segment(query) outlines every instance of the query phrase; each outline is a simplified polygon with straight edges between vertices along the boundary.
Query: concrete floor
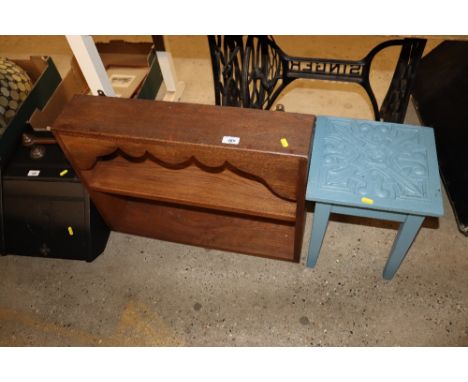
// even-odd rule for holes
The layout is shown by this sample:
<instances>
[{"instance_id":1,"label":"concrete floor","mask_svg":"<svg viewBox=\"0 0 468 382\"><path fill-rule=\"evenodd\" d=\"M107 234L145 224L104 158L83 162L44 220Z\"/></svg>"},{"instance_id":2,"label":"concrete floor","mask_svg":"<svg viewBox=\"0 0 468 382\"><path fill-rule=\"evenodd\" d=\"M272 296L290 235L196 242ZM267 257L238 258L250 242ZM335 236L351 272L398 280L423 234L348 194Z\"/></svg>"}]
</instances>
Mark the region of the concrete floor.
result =
<instances>
[{"instance_id":1,"label":"concrete floor","mask_svg":"<svg viewBox=\"0 0 468 382\"><path fill-rule=\"evenodd\" d=\"M444 194L445 216L440 219L427 219L402 266L392 281L385 281L381 274L397 229L396 224L349 217L332 217L316 269L307 269L304 264L314 206L308 205L306 232L300 264L296 264L177 244L112 232L106 251L92 263L49 259L8 256L0 258L0 346L90 345L211 346L468 346L468 239L458 231L452 211ZM286 106L286 111L363 118L372 118L370 105L363 91L356 85L301 80L291 85L278 101ZM181 101L212 104L214 100L207 42L205 37L172 36L167 39L167 48L173 53L178 77L187 84ZM384 37L278 37L277 42L290 54L358 59ZM0 55L18 57L30 54L51 54L63 74L69 63L70 51L63 37L11 37L0 37ZM380 101L385 92L398 51L391 48L374 64L372 80ZM431 39L426 50L433 48L440 40ZM131 37L126 40L151 40L147 37ZM416 121L413 110L408 120ZM107 40L106 35L96 40Z\"/></svg>"}]
</instances>

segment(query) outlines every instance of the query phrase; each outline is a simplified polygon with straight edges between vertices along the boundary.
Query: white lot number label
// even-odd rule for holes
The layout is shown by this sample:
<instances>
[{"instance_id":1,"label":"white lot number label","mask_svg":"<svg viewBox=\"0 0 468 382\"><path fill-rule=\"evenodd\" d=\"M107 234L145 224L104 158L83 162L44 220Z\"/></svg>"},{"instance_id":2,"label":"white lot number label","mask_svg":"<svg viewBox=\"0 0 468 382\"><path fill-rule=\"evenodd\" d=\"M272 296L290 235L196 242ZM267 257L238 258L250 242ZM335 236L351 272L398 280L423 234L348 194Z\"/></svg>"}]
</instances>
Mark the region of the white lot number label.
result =
<instances>
[{"instance_id":1,"label":"white lot number label","mask_svg":"<svg viewBox=\"0 0 468 382\"><path fill-rule=\"evenodd\" d=\"M222 143L225 144L238 145L240 141L240 137L226 136L224 136L222 140Z\"/></svg>"},{"instance_id":2,"label":"white lot number label","mask_svg":"<svg viewBox=\"0 0 468 382\"><path fill-rule=\"evenodd\" d=\"M39 176L40 174L40 170L29 170L27 176L30 177L35 176Z\"/></svg>"}]
</instances>

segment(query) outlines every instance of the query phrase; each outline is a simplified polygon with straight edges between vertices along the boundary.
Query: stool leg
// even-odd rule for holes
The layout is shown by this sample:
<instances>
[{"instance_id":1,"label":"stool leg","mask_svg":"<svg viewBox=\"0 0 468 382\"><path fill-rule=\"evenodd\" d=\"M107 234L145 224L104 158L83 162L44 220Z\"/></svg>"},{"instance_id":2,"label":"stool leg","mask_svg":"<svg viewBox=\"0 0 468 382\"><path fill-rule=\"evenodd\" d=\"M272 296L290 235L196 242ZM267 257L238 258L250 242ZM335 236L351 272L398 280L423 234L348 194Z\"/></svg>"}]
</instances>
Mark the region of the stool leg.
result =
<instances>
[{"instance_id":1,"label":"stool leg","mask_svg":"<svg viewBox=\"0 0 468 382\"><path fill-rule=\"evenodd\" d=\"M383 273L383 277L388 280L393 278L405 256L408 250L415 238L419 230L424 219L424 216L408 215L405 221L401 224Z\"/></svg>"},{"instance_id":2,"label":"stool leg","mask_svg":"<svg viewBox=\"0 0 468 382\"><path fill-rule=\"evenodd\" d=\"M331 210L331 205L317 202L315 206L311 235L307 260L307 267L314 267L317 261L323 240L328 223L329 218Z\"/></svg>"}]
</instances>

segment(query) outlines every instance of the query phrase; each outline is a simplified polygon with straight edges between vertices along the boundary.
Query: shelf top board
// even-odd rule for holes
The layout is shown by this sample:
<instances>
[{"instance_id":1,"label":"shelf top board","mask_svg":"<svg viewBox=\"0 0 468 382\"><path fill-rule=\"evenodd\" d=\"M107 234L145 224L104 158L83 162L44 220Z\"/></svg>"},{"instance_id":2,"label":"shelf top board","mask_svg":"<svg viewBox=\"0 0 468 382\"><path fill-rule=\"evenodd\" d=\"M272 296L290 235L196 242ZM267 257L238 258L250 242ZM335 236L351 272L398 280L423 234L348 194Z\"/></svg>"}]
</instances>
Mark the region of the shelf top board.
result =
<instances>
[{"instance_id":1,"label":"shelf top board","mask_svg":"<svg viewBox=\"0 0 468 382\"><path fill-rule=\"evenodd\" d=\"M52 128L56 131L87 136L124 139L130 141L182 142L186 144L203 145L252 151L257 151L298 156L308 156L315 116L302 114L206 105L105 97L76 95L65 107Z\"/></svg>"}]
</instances>

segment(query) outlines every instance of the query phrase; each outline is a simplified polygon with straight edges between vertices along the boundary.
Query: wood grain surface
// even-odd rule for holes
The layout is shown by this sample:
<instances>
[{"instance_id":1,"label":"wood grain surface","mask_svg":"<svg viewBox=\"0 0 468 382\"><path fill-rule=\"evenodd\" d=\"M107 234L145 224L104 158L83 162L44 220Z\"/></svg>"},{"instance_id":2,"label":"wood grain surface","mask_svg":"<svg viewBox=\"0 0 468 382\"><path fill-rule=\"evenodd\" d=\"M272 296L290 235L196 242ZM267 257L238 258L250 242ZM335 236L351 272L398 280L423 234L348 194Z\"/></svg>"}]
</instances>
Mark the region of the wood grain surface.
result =
<instances>
[{"instance_id":1,"label":"wood grain surface","mask_svg":"<svg viewBox=\"0 0 468 382\"><path fill-rule=\"evenodd\" d=\"M65 107L53 127L56 131L64 131L90 135L121 137L133 140L137 138L147 141L164 142L165 141L214 147L231 148L237 150L280 153L291 155L307 156L309 152L309 142L305 137L310 136L315 120L315 116L292 113L285 113L268 111L172 102L126 99L77 95ZM234 147L222 143L223 136L235 136L240 138L239 144ZM287 148L283 148L280 142L281 138L286 138L289 144Z\"/></svg>"}]
</instances>

